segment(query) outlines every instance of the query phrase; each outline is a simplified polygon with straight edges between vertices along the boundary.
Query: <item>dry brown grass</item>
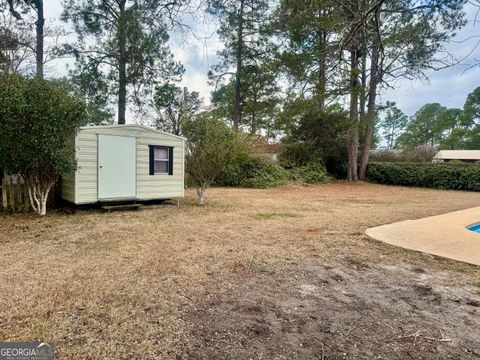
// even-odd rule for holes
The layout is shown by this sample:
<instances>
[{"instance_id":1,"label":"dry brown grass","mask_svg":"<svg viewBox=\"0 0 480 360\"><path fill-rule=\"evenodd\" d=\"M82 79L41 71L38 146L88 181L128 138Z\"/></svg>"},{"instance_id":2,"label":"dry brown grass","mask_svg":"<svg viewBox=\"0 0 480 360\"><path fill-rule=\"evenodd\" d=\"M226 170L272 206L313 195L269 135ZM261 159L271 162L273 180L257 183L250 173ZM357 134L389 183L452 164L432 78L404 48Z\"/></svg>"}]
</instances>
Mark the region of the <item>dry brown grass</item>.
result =
<instances>
[{"instance_id":1,"label":"dry brown grass","mask_svg":"<svg viewBox=\"0 0 480 360\"><path fill-rule=\"evenodd\" d=\"M320 263L337 258L359 259L374 264L391 265L401 262L451 272L451 282L472 284L478 281L478 269L468 265L391 247L368 239L363 234L367 227L412 218L419 218L480 205L480 194L381 186L368 184L334 184L304 187L297 186L265 190L227 189L210 189L207 194L208 205L203 209L194 205L194 191L189 191L180 208L151 208L138 212L99 213L95 211L72 214L50 214L43 218L22 215L0 217L0 340L44 340L54 342L59 359L134 359L175 358L178 346L188 340L188 327L182 316L185 310L195 305L196 296L208 296L210 283L227 287L231 276L246 269L261 272L274 272L291 263Z\"/></svg>"}]
</instances>

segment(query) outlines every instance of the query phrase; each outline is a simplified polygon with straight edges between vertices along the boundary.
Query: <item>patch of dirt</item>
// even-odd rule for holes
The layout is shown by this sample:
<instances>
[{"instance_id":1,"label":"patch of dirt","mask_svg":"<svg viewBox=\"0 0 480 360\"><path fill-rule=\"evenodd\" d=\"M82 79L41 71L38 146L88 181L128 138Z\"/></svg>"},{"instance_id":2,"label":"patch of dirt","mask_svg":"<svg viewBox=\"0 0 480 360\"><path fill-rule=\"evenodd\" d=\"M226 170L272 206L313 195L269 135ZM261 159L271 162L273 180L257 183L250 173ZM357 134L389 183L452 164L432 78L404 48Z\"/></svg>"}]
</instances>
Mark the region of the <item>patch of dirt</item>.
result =
<instances>
[{"instance_id":1,"label":"patch of dirt","mask_svg":"<svg viewBox=\"0 0 480 360\"><path fill-rule=\"evenodd\" d=\"M478 304L480 297L474 288L460 287L444 284L451 274L415 267L402 263L396 266L379 266L348 259L326 264L293 265L272 273L240 272L225 287L209 288L208 292L198 297L193 309L184 313L184 320L191 330L177 358L194 359L427 359L480 359L480 311Z\"/></svg>"}]
</instances>

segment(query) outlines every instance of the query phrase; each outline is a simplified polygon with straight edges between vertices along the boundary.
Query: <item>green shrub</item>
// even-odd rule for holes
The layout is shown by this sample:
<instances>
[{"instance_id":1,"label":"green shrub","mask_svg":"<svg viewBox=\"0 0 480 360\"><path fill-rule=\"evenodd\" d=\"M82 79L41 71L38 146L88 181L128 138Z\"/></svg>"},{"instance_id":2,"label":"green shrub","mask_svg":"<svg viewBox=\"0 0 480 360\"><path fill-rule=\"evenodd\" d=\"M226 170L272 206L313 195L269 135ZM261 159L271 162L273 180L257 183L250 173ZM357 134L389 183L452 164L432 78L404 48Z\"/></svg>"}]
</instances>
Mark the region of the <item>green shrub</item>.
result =
<instances>
[{"instance_id":1,"label":"green shrub","mask_svg":"<svg viewBox=\"0 0 480 360\"><path fill-rule=\"evenodd\" d=\"M379 149L371 151L370 156L370 162L406 162L410 163L423 162L431 163L431 162L437 151L436 149L430 146L422 145L414 148L408 149Z\"/></svg>"},{"instance_id":2,"label":"green shrub","mask_svg":"<svg viewBox=\"0 0 480 360\"><path fill-rule=\"evenodd\" d=\"M248 157L228 166L222 174L216 181L216 185L225 186L257 188L267 188L282 185L287 183L288 179L286 171L283 167L263 159L255 157Z\"/></svg>"},{"instance_id":3,"label":"green shrub","mask_svg":"<svg viewBox=\"0 0 480 360\"><path fill-rule=\"evenodd\" d=\"M289 168L299 166L305 166L310 163L316 160L319 156L311 144L305 143L297 142L295 143L287 143L282 145L280 152L278 156L279 162L283 167Z\"/></svg>"},{"instance_id":4,"label":"green shrub","mask_svg":"<svg viewBox=\"0 0 480 360\"><path fill-rule=\"evenodd\" d=\"M326 172L325 168L322 164L318 163L312 163L308 165L304 166L295 167L287 170L289 178L291 181L299 183L310 184L327 183L330 179Z\"/></svg>"},{"instance_id":5,"label":"green shrub","mask_svg":"<svg viewBox=\"0 0 480 360\"><path fill-rule=\"evenodd\" d=\"M347 163L348 159L345 147L342 142L341 145L334 142L328 146L328 151L324 151L321 146L315 146L310 143L304 142L292 142L288 143L284 143L279 154L279 164L288 169L293 169L299 167L308 167L312 164L323 164L321 167L334 177L343 178L347 175Z\"/></svg>"},{"instance_id":6,"label":"green shrub","mask_svg":"<svg viewBox=\"0 0 480 360\"><path fill-rule=\"evenodd\" d=\"M312 163L308 165L286 169L279 165L265 159L254 157L248 157L228 166L219 178L215 182L216 185L221 186L243 187L252 188L268 188L283 185L290 183L311 184L328 182L329 178L326 173L325 168L319 163Z\"/></svg>"},{"instance_id":7,"label":"green shrub","mask_svg":"<svg viewBox=\"0 0 480 360\"><path fill-rule=\"evenodd\" d=\"M370 163L367 176L369 181L384 184L423 187L450 190L480 191L480 166L475 164L426 163Z\"/></svg>"}]
</instances>

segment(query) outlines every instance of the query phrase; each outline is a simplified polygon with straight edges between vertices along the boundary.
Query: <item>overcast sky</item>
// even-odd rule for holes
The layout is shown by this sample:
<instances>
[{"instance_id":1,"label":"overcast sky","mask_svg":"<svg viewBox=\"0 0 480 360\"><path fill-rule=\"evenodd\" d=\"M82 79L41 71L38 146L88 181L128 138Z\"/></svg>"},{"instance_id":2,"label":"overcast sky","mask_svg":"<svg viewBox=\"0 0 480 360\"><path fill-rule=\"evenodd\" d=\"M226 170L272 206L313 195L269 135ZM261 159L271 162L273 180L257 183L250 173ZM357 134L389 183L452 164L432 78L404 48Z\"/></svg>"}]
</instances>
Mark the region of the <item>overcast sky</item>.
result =
<instances>
[{"instance_id":1,"label":"overcast sky","mask_svg":"<svg viewBox=\"0 0 480 360\"><path fill-rule=\"evenodd\" d=\"M418 108L427 103L438 102L447 107L462 107L468 94L480 85L480 67L475 67L466 71L466 69L480 59L480 46L476 47L480 38L480 23L474 24L474 18L476 9L471 6L466 9L469 22L466 27L459 31L453 42L446 44L446 49L462 60L461 64L448 69L429 72L429 82L418 82L403 81L392 84L395 88L384 91L380 98L381 102L394 101L408 115L413 115ZM198 91L208 104L211 90L207 84L207 73L210 66L216 63L216 53L222 46L214 32L215 28L214 24L206 24L198 19L194 25L195 37L172 34L170 44L171 48L177 59L182 62L186 70L182 83L191 90ZM62 10L61 0L44 0L46 17L52 21L58 21ZM65 60L55 64L56 73L63 75L66 71Z\"/></svg>"}]
</instances>

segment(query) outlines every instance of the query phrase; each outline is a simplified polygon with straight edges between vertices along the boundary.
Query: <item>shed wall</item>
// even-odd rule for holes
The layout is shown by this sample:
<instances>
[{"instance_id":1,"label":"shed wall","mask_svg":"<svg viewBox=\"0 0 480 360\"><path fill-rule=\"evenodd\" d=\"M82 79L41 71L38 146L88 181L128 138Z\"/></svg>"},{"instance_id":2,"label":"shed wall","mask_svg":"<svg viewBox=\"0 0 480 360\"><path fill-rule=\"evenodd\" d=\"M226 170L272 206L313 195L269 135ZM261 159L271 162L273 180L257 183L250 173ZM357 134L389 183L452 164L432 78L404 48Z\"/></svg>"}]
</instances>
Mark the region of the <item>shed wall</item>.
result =
<instances>
[{"instance_id":1,"label":"shed wall","mask_svg":"<svg viewBox=\"0 0 480 360\"><path fill-rule=\"evenodd\" d=\"M137 199L145 200L178 197L184 196L184 139L140 127L130 126L119 126L117 127L100 127L84 128L77 134L76 141L77 161L78 169L75 174L75 185L74 189L75 203L80 204L93 203L97 201L97 158L98 154L97 139L98 134L136 137L137 160L136 165ZM149 150L148 145L173 146L173 175L161 174L149 175ZM69 183L67 179L67 188Z\"/></svg>"},{"instance_id":2,"label":"shed wall","mask_svg":"<svg viewBox=\"0 0 480 360\"><path fill-rule=\"evenodd\" d=\"M72 173L62 177L61 182L61 186L62 198L70 202L75 203L75 173ZM75 156L75 138L72 134L71 141L68 142L68 150L72 156Z\"/></svg>"}]
</instances>

